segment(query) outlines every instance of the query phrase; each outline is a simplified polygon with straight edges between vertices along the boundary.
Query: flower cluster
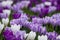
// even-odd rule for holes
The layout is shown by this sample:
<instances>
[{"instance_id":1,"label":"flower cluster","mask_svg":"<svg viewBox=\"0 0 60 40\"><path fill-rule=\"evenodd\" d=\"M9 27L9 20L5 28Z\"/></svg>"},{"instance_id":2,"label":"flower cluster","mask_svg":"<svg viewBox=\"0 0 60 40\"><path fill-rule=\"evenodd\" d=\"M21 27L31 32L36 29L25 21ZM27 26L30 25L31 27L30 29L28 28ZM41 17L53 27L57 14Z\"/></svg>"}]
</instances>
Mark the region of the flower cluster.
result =
<instances>
[{"instance_id":1,"label":"flower cluster","mask_svg":"<svg viewBox=\"0 0 60 40\"><path fill-rule=\"evenodd\" d=\"M59 13L60 9L60 1L58 0L3 0L1 1L0 2L0 40L60 40L60 11Z\"/></svg>"}]
</instances>

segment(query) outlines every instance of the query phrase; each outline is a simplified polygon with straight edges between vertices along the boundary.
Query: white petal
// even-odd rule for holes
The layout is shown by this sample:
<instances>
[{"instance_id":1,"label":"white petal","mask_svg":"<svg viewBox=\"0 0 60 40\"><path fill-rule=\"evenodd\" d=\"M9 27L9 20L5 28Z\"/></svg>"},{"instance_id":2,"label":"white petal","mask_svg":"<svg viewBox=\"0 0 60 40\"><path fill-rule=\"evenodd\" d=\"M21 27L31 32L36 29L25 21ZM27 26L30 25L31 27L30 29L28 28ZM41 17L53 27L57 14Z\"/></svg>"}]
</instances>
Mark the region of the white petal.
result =
<instances>
[{"instance_id":1,"label":"white petal","mask_svg":"<svg viewBox=\"0 0 60 40\"><path fill-rule=\"evenodd\" d=\"M27 38L28 34L24 34L24 38Z\"/></svg>"},{"instance_id":2,"label":"white petal","mask_svg":"<svg viewBox=\"0 0 60 40\"><path fill-rule=\"evenodd\" d=\"M12 1L4 1L1 3L3 7L8 6L12 6L10 5L14 2Z\"/></svg>"},{"instance_id":3,"label":"white petal","mask_svg":"<svg viewBox=\"0 0 60 40\"><path fill-rule=\"evenodd\" d=\"M3 13L7 14L9 16L11 12L11 10L3 10Z\"/></svg>"},{"instance_id":4,"label":"white petal","mask_svg":"<svg viewBox=\"0 0 60 40\"><path fill-rule=\"evenodd\" d=\"M46 35L44 36L43 34L42 36L38 36L38 40L47 40L48 39Z\"/></svg>"},{"instance_id":5,"label":"white petal","mask_svg":"<svg viewBox=\"0 0 60 40\"><path fill-rule=\"evenodd\" d=\"M14 24L15 25L11 25L12 32L13 31L16 32L14 31L19 31L20 29L20 25Z\"/></svg>"},{"instance_id":6,"label":"white petal","mask_svg":"<svg viewBox=\"0 0 60 40\"><path fill-rule=\"evenodd\" d=\"M9 19L8 18L4 19L6 18L3 18L2 21L3 24L7 25L9 23Z\"/></svg>"},{"instance_id":7,"label":"white petal","mask_svg":"<svg viewBox=\"0 0 60 40\"><path fill-rule=\"evenodd\" d=\"M56 39L60 39L60 35L56 37Z\"/></svg>"},{"instance_id":8,"label":"white petal","mask_svg":"<svg viewBox=\"0 0 60 40\"><path fill-rule=\"evenodd\" d=\"M51 6L51 2L45 2L44 4L48 6Z\"/></svg>"},{"instance_id":9,"label":"white petal","mask_svg":"<svg viewBox=\"0 0 60 40\"><path fill-rule=\"evenodd\" d=\"M36 33L32 31L28 34L28 36L26 40L34 40L36 36Z\"/></svg>"}]
</instances>

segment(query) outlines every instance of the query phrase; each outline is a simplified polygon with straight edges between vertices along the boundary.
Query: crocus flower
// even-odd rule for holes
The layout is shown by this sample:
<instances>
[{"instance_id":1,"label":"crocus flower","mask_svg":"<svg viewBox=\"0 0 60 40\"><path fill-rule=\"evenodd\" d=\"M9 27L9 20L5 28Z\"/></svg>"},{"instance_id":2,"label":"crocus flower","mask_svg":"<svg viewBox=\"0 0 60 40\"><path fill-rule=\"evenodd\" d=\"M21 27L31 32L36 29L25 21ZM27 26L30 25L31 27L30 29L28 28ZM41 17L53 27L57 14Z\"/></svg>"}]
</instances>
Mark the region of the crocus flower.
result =
<instances>
[{"instance_id":1,"label":"crocus flower","mask_svg":"<svg viewBox=\"0 0 60 40\"><path fill-rule=\"evenodd\" d=\"M11 10L5 9L7 10L3 10L3 13L7 14L9 16L11 12Z\"/></svg>"},{"instance_id":2,"label":"crocus flower","mask_svg":"<svg viewBox=\"0 0 60 40\"><path fill-rule=\"evenodd\" d=\"M10 25L19 24L20 24L20 20L18 19L14 19L10 21ZM18 23L18 21L19 21L19 22Z\"/></svg>"},{"instance_id":3,"label":"crocus flower","mask_svg":"<svg viewBox=\"0 0 60 40\"><path fill-rule=\"evenodd\" d=\"M3 18L8 18L8 15L3 13L0 13L0 17Z\"/></svg>"},{"instance_id":4,"label":"crocus flower","mask_svg":"<svg viewBox=\"0 0 60 40\"><path fill-rule=\"evenodd\" d=\"M44 2L44 5L49 6L51 6L51 2Z\"/></svg>"},{"instance_id":5,"label":"crocus flower","mask_svg":"<svg viewBox=\"0 0 60 40\"><path fill-rule=\"evenodd\" d=\"M36 36L36 33L32 31L28 34L28 35L26 40L34 40Z\"/></svg>"},{"instance_id":6,"label":"crocus flower","mask_svg":"<svg viewBox=\"0 0 60 40\"><path fill-rule=\"evenodd\" d=\"M19 10L25 7L27 7L30 2L31 1L23 1L19 2L13 5L12 10L18 11Z\"/></svg>"},{"instance_id":7,"label":"crocus flower","mask_svg":"<svg viewBox=\"0 0 60 40\"><path fill-rule=\"evenodd\" d=\"M35 24L31 23L29 26L29 30L30 29L35 32L39 31L38 30L39 25L40 26L39 24Z\"/></svg>"},{"instance_id":8,"label":"crocus flower","mask_svg":"<svg viewBox=\"0 0 60 40\"><path fill-rule=\"evenodd\" d=\"M25 40L28 36L28 33L27 33L25 34L24 35Z\"/></svg>"},{"instance_id":9,"label":"crocus flower","mask_svg":"<svg viewBox=\"0 0 60 40\"><path fill-rule=\"evenodd\" d=\"M43 18L43 22L45 22L43 24L51 23L50 22L51 17L45 16L45 18Z\"/></svg>"},{"instance_id":10,"label":"crocus flower","mask_svg":"<svg viewBox=\"0 0 60 40\"><path fill-rule=\"evenodd\" d=\"M14 19L16 19L20 18L21 14L19 13L15 13L12 15Z\"/></svg>"},{"instance_id":11,"label":"crocus flower","mask_svg":"<svg viewBox=\"0 0 60 40\"><path fill-rule=\"evenodd\" d=\"M41 8L44 8L45 4L44 6L44 3L40 3L42 4L38 4L34 7L30 8L31 11L36 12L41 12Z\"/></svg>"},{"instance_id":12,"label":"crocus flower","mask_svg":"<svg viewBox=\"0 0 60 40\"><path fill-rule=\"evenodd\" d=\"M30 2L28 6L28 8L32 7L33 5L32 4L34 4L34 5L39 3L37 0L30 0Z\"/></svg>"},{"instance_id":13,"label":"crocus flower","mask_svg":"<svg viewBox=\"0 0 60 40\"><path fill-rule=\"evenodd\" d=\"M51 2L52 6L56 6L57 4L57 0L48 0Z\"/></svg>"},{"instance_id":14,"label":"crocus flower","mask_svg":"<svg viewBox=\"0 0 60 40\"><path fill-rule=\"evenodd\" d=\"M43 19L42 18L34 17L36 18L32 18L32 22L34 23L43 24Z\"/></svg>"},{"instance_id":15,"label":"crocus flower","mask_svg":"<svg viewBox=\"0 0 60 40\"><path fill-rule=\"evenodd\" d=\"M46 35L47 35L49 40L56 40L57 33L55 31L53 32L46 33Z\"/></svg>"},{"instance_id":16,"label":"crocus flower","mask_svg":"<svg viewBox=\"0 0 60 40\"><path fill-rule=\"evenodd\" d=\"M41 2L46 2L46 0L41 0Z\"/></svg>"},{"instance_id":17,"label":"crocus flower","mask_svg":"<svg viewBox=\"0 0 60 40\"><path fill-rule=\"evenodd\" d=\"M59 34L56 38L56 40L60 40L60 36Z\"/></svg>"},{"instance_id":18,"label":"crocus flower","mask_svg":"<svg viewBox=\"0 0 60 40\"><path fill-rule=\"evenodd\" d=\"M5 40L24 40L23 37L23 36L25 33L25 31L15 31L17 32L11 31L14 29L10 30L12 29L8 27L6 27L4 32L3 33L3 34L5 38Z\"/></svg>"},{"instance_id":19,"label":"crocus flower","mask_svg":"<svg viewBox=\"0 0 60 40\"><path fill-rule=\"evenodd\" d=\"M14 1L2 1L1 4L3 7L8 7L9 6L10 7L13 2Z\"/></svg>"},{"instance_id":20,"label":"crocus flower","mask_svg":"<svg viewBox=\"0 0 60 40\"><path fill-rule=\"evenodd\" d=\"M8 25L9 21L9 18L5 18L7 19L3 18L2 21L2 22L4 25Z\"/></svg>"},{"instance_id":21,"label":"crocus flower","mask_svg":"<svg viewBox=\"0 0 60 40\"><path fill-rule=\"evenodd\" d=\"M48 39L47 35L40 35L42 36L38 36L38 40L48 40Z\"/></svg>"},{"instance_id":22,"label":"crocus flower","mask_svg":"<svg viewBox=\"0 0 60 40\"><path fill-rule=\"evenodd\" d=\"M11 30L14 31L19 31L21 27L20 25L14 24L15 25L11 25Z\"/></svg>"},{"instance_id":23,"label":"crocus flower","mask_svg":"<svg viewBox=\"0 0 60 40\"><path fill-rule=\"evenodd\" d=\"M49 8L49 12L53 12L57 10L58 9L54 6L50 6Z\"/></svg>"}]
</instances>

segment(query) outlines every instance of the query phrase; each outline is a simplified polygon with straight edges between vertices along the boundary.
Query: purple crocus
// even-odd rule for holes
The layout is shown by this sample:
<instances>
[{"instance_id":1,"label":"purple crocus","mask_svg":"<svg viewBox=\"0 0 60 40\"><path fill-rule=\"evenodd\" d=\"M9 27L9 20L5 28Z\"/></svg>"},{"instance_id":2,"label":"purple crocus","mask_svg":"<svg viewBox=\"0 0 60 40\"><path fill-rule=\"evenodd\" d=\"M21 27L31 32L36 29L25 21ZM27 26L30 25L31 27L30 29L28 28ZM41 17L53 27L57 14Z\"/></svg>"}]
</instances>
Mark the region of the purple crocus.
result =
<instances>
[{"instance_id":1,"label":"purple crocus","mask_svg":"<svg viewBox=\"0 0 60 40\"><path fill-rule=\"evenodd\" d=\"M49 0L52 4L52 6L56 6L57 4L57 0Z\"/></svg>"},{"instance_id":2,"label":"purple crocus","mask_svg":"<svg viewBox=\"0 0 60 40\"><path fill-rule=\"evenodd\" d=\"M49 8L47 7L44 8L43 9L42 7L41 12L39 16L42 17L48 14L48 12Z\"/></svg>"},{"instance_id":3,"label":"purple crocus","mask_svg":"<svg viewBox=\"0 0 60 40\"><path fill-rule=\"evenodd\" d=\"M7 27L3 33L3 34L5 38L5 40L25 40L23 38L24 32L22 31L18 31L14 33L14 31L12 31L13 29L11 31L11 28Z\"/></svg>"},{"instance_id":4,"label":"purple crocus","mask_svg":"<svg viewBox=\"0 0 60 40\"><path fill-rule=\"evenodd\" d=\"M32 22L34 23L43 24L43 19L42 18L34 17L36 18L32 18Z\"/></svg>"},{"instance_id":5,"label":"purple crocus","mask_svg":"<svg viewBox=\"0 0 60 40\"><path fill-rule=\"evenodd\" d=\"M39 3L38 0L30 0L30 4L28 6L29 8L33 6L32 4L34 4L34 5Z\"/></svg>"},{"instance_id":6,"label":"purple crocus","mask_svg":"<svg viewBox=\"0 0 60 40\"><path fill-rule=\"evenodd\" d=\"M2 18L7 18L9 16L7 14L1 13L0 16Z\"/></svg>"},{"instance_id":7,"label":"purple crocus","mask_svg":"<svg viewBox=\"0 0 60 40\"><path fill-rule=\"evenodd\" d=\"M55 32L50 32L45 34L47 35L49 40L56 40L57 33Z\"/></svg>"},{"instance_id":8,"label":"purple crocus","mask_svg":"<svg viewBox=\"0 0 60 40\"><path fill-rule=\"evenodd\" d=\"M18 10L25 8L23 7L28 7L29 3L31 2L29 1L23 1L19 2L15 4L12 6L12 10L16 11L20 11Z\"/></svg>"},{"instance_id":9,"label":"purple crocus","mask_svg":"<svg viewBox=\"0 0 60 40\"><path fill-rule=\"evenodd\" d=\"M18 19L21 15L20 13L15 13L12 15L14 19Z\"/></svg>"},{"instance_id":10,"label":"purple crocus","mask_svg":"<svg viewBox=\"0 0 60 40\"><path fill-rule=\"evenodd\" d=\"M46 0L41 0L41 2L46 2Z\"/></svg>"},{"instance_id":11,"label":"purple crocus","mask_svg":"<svg viewBox=\"0 0 60 40\"><path fill-rule=\"evenodd\" d=\"M38 32L41 34L46 34L47 30L46 31L46 27L40 26L38 28Z\"/></svg>"}]
</instances>

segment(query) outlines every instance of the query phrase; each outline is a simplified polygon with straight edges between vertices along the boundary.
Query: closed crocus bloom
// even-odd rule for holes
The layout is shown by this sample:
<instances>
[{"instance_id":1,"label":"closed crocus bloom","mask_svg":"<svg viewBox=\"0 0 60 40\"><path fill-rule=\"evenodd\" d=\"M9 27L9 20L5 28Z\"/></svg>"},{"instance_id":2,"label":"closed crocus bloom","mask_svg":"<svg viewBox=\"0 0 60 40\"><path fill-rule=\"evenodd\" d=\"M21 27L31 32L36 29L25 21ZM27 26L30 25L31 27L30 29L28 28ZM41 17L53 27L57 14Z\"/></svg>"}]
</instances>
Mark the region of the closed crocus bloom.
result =
<instances>
[{"instance_id":1,"label":"closed crocus bloom","mask_svg":"<svg viewBox=\"0 0 60 40\"><path fill-rule=\"evenodd\" d=\"M60 36L59 34L56 38L56 40L60 40Z\"/></svg>"},{"instance_id":2,"label":"closed crocus bloom","mask_svg":"<svg viewBox=\"0 0 60 40\"><path fill-rule=\"evenodd\" d=\"M34 12L40 11L41 10L36 7L30 8L30 10Z\"/></svg>"},{"instance_id":3,"label":"closed crocus bloom","mask_svg":"<svg viewBox=\"0 0 60 40\"><path fill-rule=\"evenodd\" d=\"M36 12L41 12L41 8L44 8L45 5L42 3L40 4L38 4L34 7L30 8L31 11Z\"/></svg>"},{"instance_id":4,"label":"closed crocus bloom","mask_svg":"<svg viewBox=\"0 0 60 40\"><path fill-rule=\"evenodd\" d=\"M3 29L4 27L4 24L1 24L1 21L0 24L0 34Z\"/></svg>"},{"instance_id":5,"label":"closed crocus bloom","mask_svg":"<svg viewBox=\"0 0 60 40\"><path fill-rule=\"evenodd\" d=\"M41 0L42 2L46 2L46 0Z\"/></svg>"},{"instance_id":6,"label":"closed crocus bloom","mask_svg":"<svg viewBox=\"0 0 60 40\"><path fill-rule=\"evenodd\" d=\"M15 25L11 25L11 30L15 32L15 31L19 31L21 27L20 25L14 24Z\"/></svg>"},{"instance_id":7,"label":"closed crocus bloom","mask_svg":"<svg viewBox=\"0 0 60 40\"><path fill-rule=\"evenodd\" d=\"M20 2L19 2L13 5L12 9L16 11L17 11L25 7L28 7L28 3L29 5L30 1L22 1Z\"/></svg>"},{"instance_id":8,"label":"closed crocus bloom","mask_svg":"<svg viewBox=\"0 0 60 40\"><path fill-rule=\"evenodd\" d=\"M50 19L52 18L47 16L44 18L43 19L44 24L50 23Z\"/></svg>"},{"instance_id":9,"label":"closed crocus bloom","mask_svg":"<svg viewBox=\"0 0 60 40\"><path fill-rule=\"evenodd\" d=\"M60 18L60 13L58 13L51 16L53 17L51 18L58 19Z\"/></svg>"},{"instance_id":10,"label":"closed crocus bloom","mask_svg":"<svg viewBox=\"0 0 60 40\"><path fill-rule=\"evenodd\" d=\"M56 40L57 33L55 31L53 32L46 33L47 35L49 40Z\"/></svg>"},{"instance_id":11,"label":"closed crocus bloom","mask_svg":"<svg viewBox=\"0 0 60 40\"><path fill-rule=\"evenodd\" d=\"M2 18L2 22L5 26L8 25L9 21L9 18L4 19L6 18Z\"/></svg>"},{"instance_id":12,"label":"closed crocus bloom","mask_svg":"<svg viewBox=\"0 0 60 40\"><path fill-rule=\"evenodd\" d=\"M47 15L49 10L49 7L45 7L41 9L41 15L40 13L39 17L43 17Z\"/></svg>"},{"instance_id":13,"label":"closed crocus bloom","mask_svg":"<svg viewBox=\"0 0 60 40\"><path fill-rule=\"evenodd\" d=\"M38 0L30 0L30 3L28 7L31 8L33 5L32 4L34 3L34 5L39 3ZM40 1L40 0L39 0Z\"/></svg>"},{"instance_id":14,"label":"closed crocus bloom","mask_svg":"<svg viewBox=\"0 0 60 40\"><path fill-rule=\"evenodd\" d=\"M31 1L21 1L21 4L24 4L21 6L25 7L29 7L28 6L30 2Z\"/></svg>"},{"instance_id":15,"label":"closed crocus bloom","mask_svg":"<svg viewBox=\"0 0 60 40\"><path fill-rule=\"evenodd\" d=\"M41 26L39 24L35 24L31 23L29 26L32 31L37 32L38 31L38 27Z\"/></svg>"},{"instance_id":16,"label":"closed crocus bloom","mask_svg":"<svg viewBox=\"0 0 60 40\"><path fill-rule=\"evenodd\" d=\"M5 9L7 10L3 10L3 13L7 14L9 16L11 12L11 10Z\"/></svg>"},{"instance_id":17,"label":"closed crocus bloom","mask_svg":"<svg viewBox=\"0 0 60 40\"><path fill-rule=\"evenodd\" d=\"M20 24L20 20L18 19L14 19L10 21L10 25L19 24Z\"/></svg>"},{"instance_id":18,"label":"closed crocus bloom","mask_svg":"<svg viewBox=\"0 0 60 40\"><path fill-rule=\"evenodd\" d=\"M9 16L7 14L1 13L0 16L2 18L7 18Z\"/></svg>"},{"instance_id":19,"label":"closed crocus bloom","mask_svg":"<svg viewBox=\"0 0 60 40\"><path fill-rule=\"evenodd\" d=\"M46 31L46 27L42 27L41 30L41 34L46 34L47 30Z\"/></svg>"},{"instance_id":20,"label":"closed crocus bloom","mask_svg":"<svg viewBox=\"0 0 60 40\"><path fill-rule=\"evenodd\" d=\"M43 19L41 18L34 17L36 18L32 18L32 22L35 23L42 24L43 23Z\"/></svg>"},{"instance_id":21,"label":"closed crocus bloom","mask_svg":"<svg viewBox=\"0 0 60 40\"><path fill-rule=\"evenodd\" d=\"M28 34L28 35L26 40L34 40L36 36L36 33L32 31Z\"/></svg>"},{"instance_id":22,"label":"closed crocus bloom","mask_svg":"<svg viewBox=\"0 0 60 40\"><path fill-rule=\"evenodd\" d=\"M2 1L1 3L3 7L10 6L12 6L10 5L14 2L12 1Z\"/></svg>"},{"instance_id":23,"label":"closed crocus bloom","mask_svg":"<svg viewBox=\"0 0 60 40\"><path fill-rule=\"evenodd\" d=\"M51 2L45 2L43 3L47 6L51 6Z\"/></svg>"},{"instance_id":24,"label":"closed crocus bloom","mask_svg":"<svg viewBox=\"0 0 60 40\"><path fill-rule=\"evenodd\" d=\"M22 13L20 19L28 20L29 19L27 15L24 13L23 15Z\"/></svg>"},{"instance_id":25,"label":"closed crocus bloom","mask_svg":"<svg viewBox=\"0 0 60 40\"><path fill-rule=\"evenodd\" d=\"M19 13L15 13L12 15L14 19L16 19L20 18L21 14Z\"/></svg>"},{"instance_id":26,"label":"closed crocus bloom","mask_svg":"<svg viewBox=\"0 0 60 40\"><path fill-rule=\"evenodd\" d=\"M48 40L48 39L47 35L41 35L43 36L38 36L38 40Z\"/></svg>"},{"instance_id":27,"label":"closed crocus bloom","mask_svg":"<svg viewBox=\"0 0 60 40\"><path fill-rule=\"evenodd\" d=\"M49 8L49 12L57 11L55 10L58 9L54 6L50 6Z\"/></svg>"}]
</instances>

